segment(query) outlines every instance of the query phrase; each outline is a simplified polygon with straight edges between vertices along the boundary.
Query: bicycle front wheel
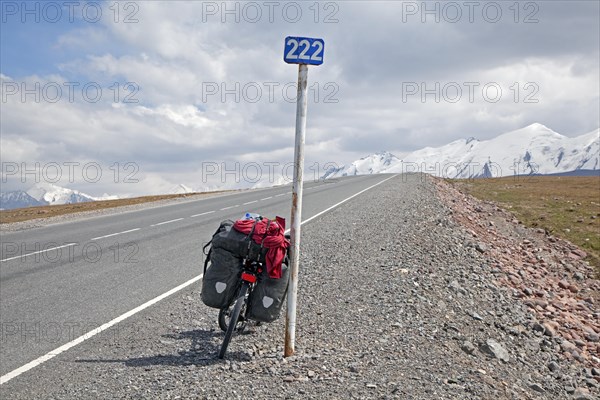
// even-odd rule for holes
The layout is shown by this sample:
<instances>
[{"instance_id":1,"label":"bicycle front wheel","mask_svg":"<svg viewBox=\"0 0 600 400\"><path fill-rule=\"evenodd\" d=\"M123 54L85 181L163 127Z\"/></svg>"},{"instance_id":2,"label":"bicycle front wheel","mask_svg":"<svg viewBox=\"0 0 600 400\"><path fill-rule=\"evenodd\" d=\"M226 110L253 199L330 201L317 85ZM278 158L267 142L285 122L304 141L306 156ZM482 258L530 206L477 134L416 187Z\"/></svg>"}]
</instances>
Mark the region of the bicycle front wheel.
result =
<instances>
[{"instance_id":1,"label":"bicycle front wheel","mask_svg":"<svg viewBox=\"0 0 600 400\"><path fill-rule=\"evenodd\" d=\"M246 282L244 282L241 287L236 299L235 304L231 312L229 321L225 335L219 354L220 359L224 358L226 352L231 339L238 323L241 311L246 300L246 295L250 285Z\"/></svg>"}]
</instances>

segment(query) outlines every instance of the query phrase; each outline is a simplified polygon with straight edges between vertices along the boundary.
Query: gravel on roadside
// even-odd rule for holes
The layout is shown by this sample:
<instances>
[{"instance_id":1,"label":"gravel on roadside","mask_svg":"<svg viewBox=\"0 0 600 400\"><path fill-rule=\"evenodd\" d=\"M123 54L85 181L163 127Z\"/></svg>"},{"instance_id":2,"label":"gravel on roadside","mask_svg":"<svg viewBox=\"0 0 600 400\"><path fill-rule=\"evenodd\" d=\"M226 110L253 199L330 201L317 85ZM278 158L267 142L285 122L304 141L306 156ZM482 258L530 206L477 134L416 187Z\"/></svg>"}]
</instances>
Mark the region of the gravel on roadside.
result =
<instances>
[{"instance_id":1,"label":"gravel on roadside","mask_svg":"<svg viewBox=\"0 0 600 400\"><path fill-rule=\"evenodd\" d=\"M598 397L599 370L565 358L556 342L538 329L536 317L511 288L496 282L494 268L482 247L470 245L473 235L453 218L453 211L440 200L438 187L426 175L399 175L303 226L298 305L296 355L283 359L284 316L274 323L255 327L253 333L233 337L225 361L215 358L223 336L216 323L217 311L202 305L197 284L122 322L116 329L102 333L0 387L0 397L14 399L37 398L67 399L106 398L144 399L148 398L271 399L275 398L342 399L388 398L411 399L591 399Z\"/></svg>"}]
</instances>

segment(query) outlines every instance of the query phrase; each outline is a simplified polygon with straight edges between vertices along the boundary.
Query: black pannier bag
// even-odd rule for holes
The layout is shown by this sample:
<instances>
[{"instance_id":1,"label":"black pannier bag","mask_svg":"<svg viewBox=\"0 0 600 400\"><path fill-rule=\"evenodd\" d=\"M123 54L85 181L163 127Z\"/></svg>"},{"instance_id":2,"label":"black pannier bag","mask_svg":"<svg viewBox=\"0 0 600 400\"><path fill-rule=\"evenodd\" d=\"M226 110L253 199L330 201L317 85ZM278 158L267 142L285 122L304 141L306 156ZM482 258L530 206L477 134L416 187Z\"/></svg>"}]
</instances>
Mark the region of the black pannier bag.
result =
<instances>
[{"instance_id":1,"label":"black pannier bag","mask_svg":"<svg viewBox=\"0 0 600 400\"><path fill-rule=\"evenodd\" d=\"M227 220L222 222L209 243L205 245L203 250L212 245L206 256L204 267L204 273L202 284L201 298L204 304L210 307L221 309L228 306L233 300L242 271L242 267L243 259L236 254L222 247L215 249L214 244L215 239L223 236L227 236L232 230L233 221Z\"/></svg>"},{"instance_id":2,"label":"black pannier bag","mask_svg":"<svg viewBox=\"0 0 600 400\"><path fill-rule=\"evenodd\" d=\"M213 248L209 253L210 265L205 271L202 284L201 298L204 304L210 307L221 309L226 307L233 301L239 280L242 272L243 260L227 250Z\"/></svg>"},{"instance_id":3,"label":"black pannier bag","mask_svg":"<svg viewBox=\"0 0 600 400\"><path fill-rule=\"evenodd\" d=\"M219 228L211 240L212 246L212 251L219 249L224 249L240 258L247 258L253 260L257 259L264 264L268 248L263 248L252 240L250 236L233 229L234 221L228 220L222 222Z\"/></svg>"},{"instance_id":4,"label":"black pannier bag","mask_svg":"<svg viewBox=\"0 0 600 400\"><path fill-rule=\"evenodd\" d=\"M208 253L204 266L204 273L202 284L201 298L204 304L210 307L221 309L230 305L234 298L241 276L244 258L259 259L263 263L268 249L264 248L252 241L250 237L233 229L234 222L230 220L224 220L220 225L209 243L205 247L212 245Z\"/></svg>"},{"instance_id":5,"label":"black pannier bag","mask_svg":"<svg viewBox=\"0 0 600 400\"><path fill-rule=\"evenodd\" d=\"M279 318L283 303L285 302L289 279L289 269L285 262L282 266L282 276L278 279L270 278L265 267L259 276L254 288L249 298L248 307L248 317L254 320L265 322L272 322Z\"/></svg>"}]
</instances>

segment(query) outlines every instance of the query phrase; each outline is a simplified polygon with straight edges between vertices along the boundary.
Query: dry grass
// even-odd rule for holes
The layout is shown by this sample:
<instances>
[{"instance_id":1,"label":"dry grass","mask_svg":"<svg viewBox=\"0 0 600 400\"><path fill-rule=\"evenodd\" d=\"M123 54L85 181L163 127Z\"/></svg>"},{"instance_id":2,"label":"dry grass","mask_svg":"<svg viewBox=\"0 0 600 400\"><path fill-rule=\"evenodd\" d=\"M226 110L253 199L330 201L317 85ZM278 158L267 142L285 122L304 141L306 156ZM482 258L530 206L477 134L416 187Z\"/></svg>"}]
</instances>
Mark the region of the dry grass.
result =
<instances>
[{"instance_id":1,"label":"dry grass","mask_svg":"<svg viewBox=\"0 0 600 400\"><path fill-rule=\"evenodd\" d=\"M81 212L105 209L158 201L167 199L184 198L194 196L206 196L221 193L216 191L207 193L183 194L161 195L149 196L112 200L99 201L61 205L41 206L0 211L0 224L18 222L41 218L47 218L56 216Z\"/></svg>"},{"instance_id":2,"label":"dry grass","mask_svg":"<svg viewBox=\"0 0 600 400\"><path fill-rule=\"evenodd\" d=\"M485 200L493 201L502 207L511 211L526 225L532 227L542 228L553 235L566 239L584 249L588 254L587 260L600 272L600 177L507 177L498 178L450 181L461 189L478 198Z\"/></svg>"}]
</instances>

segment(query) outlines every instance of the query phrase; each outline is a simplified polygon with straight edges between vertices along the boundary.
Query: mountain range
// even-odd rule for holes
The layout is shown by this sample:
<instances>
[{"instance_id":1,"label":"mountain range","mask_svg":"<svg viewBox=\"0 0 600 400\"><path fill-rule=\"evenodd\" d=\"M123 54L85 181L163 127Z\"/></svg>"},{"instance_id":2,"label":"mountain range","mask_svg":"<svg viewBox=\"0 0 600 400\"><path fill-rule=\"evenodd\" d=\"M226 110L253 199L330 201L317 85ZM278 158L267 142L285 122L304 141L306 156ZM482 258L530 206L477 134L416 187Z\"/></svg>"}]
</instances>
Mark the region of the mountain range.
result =
<instances>
[{"instance_id":1,"label":"mountain range","mask_svg":"<svg viewBox=\"0 0 600 400\"><path fill-rule=\"evenodd\" d=\"M564 136L541 124L536 123L521 129L502 134L490 140L478 140L474 138L460 139L437 148L427 147L398 157L387 151L370 155L338 168L332 168L326 171L322 179L346 176L379 173L423 172L446 178L471 178L537 174L548 175L554 174L585 175L600 173L600 129L574 138Z\"/></svg>"},{"instance_id":2,"label":"mountain range","mask_svg":"<svg viewBox=\"0 0 600 400\"><path fill-rule=\"evenodd\" d=\"M521 129L502 134L492 139L480 141L474 138L460 139L439 147L427 147L398 157L387 151L370 155L338 168L330 168L321 178L326 179L345 176L381 173L423 172L446 178L470 178L536 174L551 175L596 175L600 174L600 129L572 138L564 136L541 124L536 123ZM43 205L66 204L118 198L115 196L94 197L78 191L47 183L39 183L25 191L13 191L0 194L0 209L10 209ZM166 193L182 194L220 189L205 187L194 189L180 183ZM280 177L274 181L264 180L255 184L254 188L290 183L286 179Z\"/></svg>"},{"instance_id":3,"label":"mountain range","mask_svg":"<svg viewBox=\"0 0 600 400\"><path fill-rule=\"evenodd\" d=\"M101 197L94 197L81 192L77 190L70 189L47 183L38 183L25 191L20 190L0 193L0 209L10 209L37 206L50 205L69 204L93 201L102 200L116 199L116 196L105 195Z\"/></svg>"}]
</instances>

